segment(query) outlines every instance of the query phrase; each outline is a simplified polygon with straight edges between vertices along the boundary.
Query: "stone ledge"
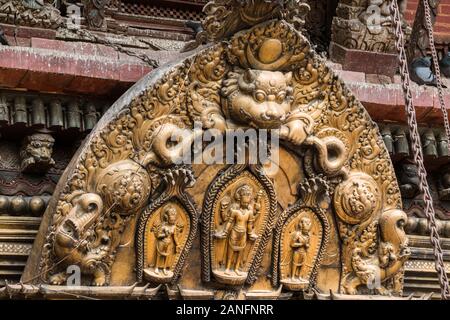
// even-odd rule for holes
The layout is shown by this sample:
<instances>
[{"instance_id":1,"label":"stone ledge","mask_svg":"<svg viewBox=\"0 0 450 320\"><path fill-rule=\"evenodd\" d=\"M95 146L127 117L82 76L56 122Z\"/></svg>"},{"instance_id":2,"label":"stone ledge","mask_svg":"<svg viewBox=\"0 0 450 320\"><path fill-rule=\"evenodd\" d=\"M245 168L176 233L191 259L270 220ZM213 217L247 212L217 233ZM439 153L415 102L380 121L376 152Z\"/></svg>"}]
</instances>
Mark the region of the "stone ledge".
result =
<instances>
[{"instance_id":1,"label":"stone ledge","mask_svg":"<svg viewBox=\"0 0 450 320\"><path fill-rule=\"evenodd\" d=\"M338 64L336 70L331 64L330 66L347 85L347 86L361 102L369 113L374 121L388 121L406 123L406 117L404 105L404 97L402 87L397 76L392 79L392 83L370 83L372 76L359 72L342 70ZM422 86L412 83L411 87L413 99L419 124L433 125L443 125L443 119L440 108L437 89L433 87L426 86ZM450 90L444 88L444 98L447 109L450 109ZM444 84L450 88L450 83L449 79L444 79Z\"/></svg>"},{"instance_id":2,"label":"stone ledge","mask_svg":"<svg viewBox=\"0 0 450 320\"><path fill-rule=\"evenodd\" d=\"M119 54L110 48L84 44L83 50L81 44L70 44L57 41L40 39L32 41L41 48L0 46L0 86L8 88L20 88L45 92L64 93L89 94L100 96L113 94L114 95L120 94L153 69L149 65L134 58ZM149 52L148 55L162 64L173 56L164 52ZM76 52L79 47L81 53Z\"/></svg>"}]
</instances>

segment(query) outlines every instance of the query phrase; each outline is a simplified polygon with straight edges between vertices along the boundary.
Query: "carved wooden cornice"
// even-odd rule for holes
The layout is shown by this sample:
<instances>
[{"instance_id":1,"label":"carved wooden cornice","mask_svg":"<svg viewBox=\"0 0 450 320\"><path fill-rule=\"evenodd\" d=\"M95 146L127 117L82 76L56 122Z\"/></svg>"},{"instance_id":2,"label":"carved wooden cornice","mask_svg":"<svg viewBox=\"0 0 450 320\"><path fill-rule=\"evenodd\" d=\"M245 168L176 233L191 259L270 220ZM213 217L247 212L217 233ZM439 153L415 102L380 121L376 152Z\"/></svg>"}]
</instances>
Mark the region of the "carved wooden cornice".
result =
<instances>
[{"instance_id":1,"label":"carved wooden cornice","mask_svg":"<svg viewBox=\"0 0 450 320\"><path fill-rule=\"evenodd\" d=\"M106 111L110 104L105 100L82 99L75 97L65 96L59 95L19 93L10 91L0 91L0 125L5 129L17 127L24 129L31 133L37 130L41 130L45 129L51 132L72 131L88 133L95 125L102 114Z\"/></svg>"},{"instance_id":2,"label":"carved wooden cornice","mask_svg":"<svg viewBox=\"0 0 450 320\"><path fill-rule=\"evenodd\" d=\"M55 29L63 25L64 21L60 14L60 11L52 5L52 1L45 0L41 3L34 0L0 0L0 22L4 23L35 27Z\"/></svg>"}]
</instances>

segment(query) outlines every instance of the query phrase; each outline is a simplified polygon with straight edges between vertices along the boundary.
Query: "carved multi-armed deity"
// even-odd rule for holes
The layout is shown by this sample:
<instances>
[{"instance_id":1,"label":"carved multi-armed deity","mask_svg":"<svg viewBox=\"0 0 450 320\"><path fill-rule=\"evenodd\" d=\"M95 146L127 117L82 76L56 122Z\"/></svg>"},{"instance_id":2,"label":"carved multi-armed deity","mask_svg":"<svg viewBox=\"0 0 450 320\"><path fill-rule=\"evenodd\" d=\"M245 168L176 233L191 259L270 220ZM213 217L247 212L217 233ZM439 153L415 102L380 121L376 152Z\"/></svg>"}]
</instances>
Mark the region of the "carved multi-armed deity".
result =
<instances>
[{"instance_id":1,"label":"carved multi-armed deity","mask_svg":"<svg viewBox=\"0 0 450 320\"><path fill-rule=\"evenodd\" d=\"M406 220L394 171L379 131L362 106L340 80L314 52L301 30L305 19L303 10L289 11L291 1L217 1L208 3L204 28L213 43L192 53L189 57L151 72L113 105L92 131L63 175L48 207L23 279L35 283L61 285L67 279L67 265L80 265L83 287L105 286L117 289L136 284L157 289L164 283L168 294L186 298L203 296L224 297L231 289L238 297L288 294L297 291L339 292L345 294L401 294L403 265L409 253L403 226ZM269 170L266 163L251 163L248 156L240 163L190 164L179 161L194 149L194 141L210 129L222 136L233 130L268 130L270 136L279 136L281 143L277 148L267 145L271 153L278 153L280 159L270 164L277 170ZM378 286L371 286L376 277Z\"/></svg>"},{"instance_id":2,"label":"carved multi-armed deity","mask_svg":"<svg viewBox=\"0 0 450 320\"><path fill-rule=\"evenodd\" d=\"M255 205L254 203L252 186L245 184L236 189L234 194L235 202L230 205L230 198L223 198L220 209L223 222L223 226L221 230L216 230L215 237L219 239L226 239L226 257L224 261L225 268L224 275L231 275L233 271L236 275L240 276L241 274L239 270L245 248L246 248L248 241L254 241L259 237L254 232L254 224L259 212L260 208L257 198Z\"/></svg>"}]
</instances>

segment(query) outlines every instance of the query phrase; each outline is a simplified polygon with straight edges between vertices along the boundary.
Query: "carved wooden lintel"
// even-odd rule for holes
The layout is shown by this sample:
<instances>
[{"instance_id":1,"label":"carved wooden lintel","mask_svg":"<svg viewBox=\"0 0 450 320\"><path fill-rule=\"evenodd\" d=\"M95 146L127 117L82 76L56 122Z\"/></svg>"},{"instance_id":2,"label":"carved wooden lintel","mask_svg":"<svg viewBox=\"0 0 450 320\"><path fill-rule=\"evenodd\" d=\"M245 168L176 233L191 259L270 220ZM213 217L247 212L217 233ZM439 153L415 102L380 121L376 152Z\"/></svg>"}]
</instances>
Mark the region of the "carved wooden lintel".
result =
<instances>
[{"instance_id":1,"label":"carved wooden lintel","mask_svg":"<svg viewBox=\"0 0 450 320\"><path fill-rule=\"evenodd\" d=\"M341 290L348 294L370 294L368 279L380 272L379 294L400 294L402 288L403 264L409 254L403 226L406 220L394 171L379 131L363 107L340 80L314 52L305 36L294 25L302 15L289 15L286 10L294 1L269 2L264 0L227 2L216 0L207 6L206 30L215 43L185 59L152 72L110 108L78 151L59 183L44 215L42 227L23 277L24 281L32 279L35 284L63 284L67 279L66 267L79 265L84 286L114 286L146 281L167 286L170 297L213 298L279 297L314 287L322 292ZM228 163L223 155L217 163L191 162L189 171L183 165L197 150L195 142L213 129L218 139L237 129L258 131L254 140L262 139L264 131L280 138L282 144L269 150L281 158L273 161L276 171L269 170L261 160ZM230 13L223 21L215 13L224 6ZM201 220L194 208L201 207ZM247 21L233 20L238 14ZM37 274L43 274L39 280L32 277Z\"/></svg>"}]
</instances>

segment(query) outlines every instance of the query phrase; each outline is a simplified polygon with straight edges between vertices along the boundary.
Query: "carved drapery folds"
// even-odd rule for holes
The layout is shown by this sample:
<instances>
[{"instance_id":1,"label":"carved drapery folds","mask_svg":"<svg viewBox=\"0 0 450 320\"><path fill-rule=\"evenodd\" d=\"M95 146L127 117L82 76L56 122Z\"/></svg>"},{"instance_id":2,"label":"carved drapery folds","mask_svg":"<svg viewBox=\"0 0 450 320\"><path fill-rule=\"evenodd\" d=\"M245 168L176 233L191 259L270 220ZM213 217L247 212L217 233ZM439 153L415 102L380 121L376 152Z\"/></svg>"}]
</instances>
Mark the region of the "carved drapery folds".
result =
<instances>
[{"instance_id":1,"label":"carved drapery folds","mask_svg":"<svg viewBox=\"0 0 450 320\"><path fill-rule=\"evenodd\" d=\"M39 273L43 276L33 282L64 284L68 264L80 266L83 285L131 286L134 282L173 285L170 295L178 289L182 296L226 296L229 291L243 290L246 296L259 296L262 289L277 297L282 290L294 291L315 288L323 291L340 290L347 294L366 293L401 293L402 264L409 254L403 228L405 218L401 208L400 193L389 157L378 129L362 106L312 50L308 40L289 22L279 19L262 22L261 13L273 10L276 5L263 1L253 1L256 11L246 10L247 25L234 28L252 27L231 36L213 32L209 35L217 39L215 44L179 62L155 71L140 82L110 108L86 140L61 179L44 218L44 223L23 277L24 282ZM190 155L196 140L209 128L215 129L219 137L233 129L265 129L281 138L280 148L270 146L270 151L280 153L280 160L274 164L279 170L270 170L262 163L223 164L205 165L194 161L191 166L181 165L179 161ZM208 23L223 31L227 23L212 14ZM237 4L227 15L242 15L241 6ZM370 281L378 276L378 286L372 287ZM217 1L208 6L216 6L223 2Z\"/></svg>"}]
</instances>

